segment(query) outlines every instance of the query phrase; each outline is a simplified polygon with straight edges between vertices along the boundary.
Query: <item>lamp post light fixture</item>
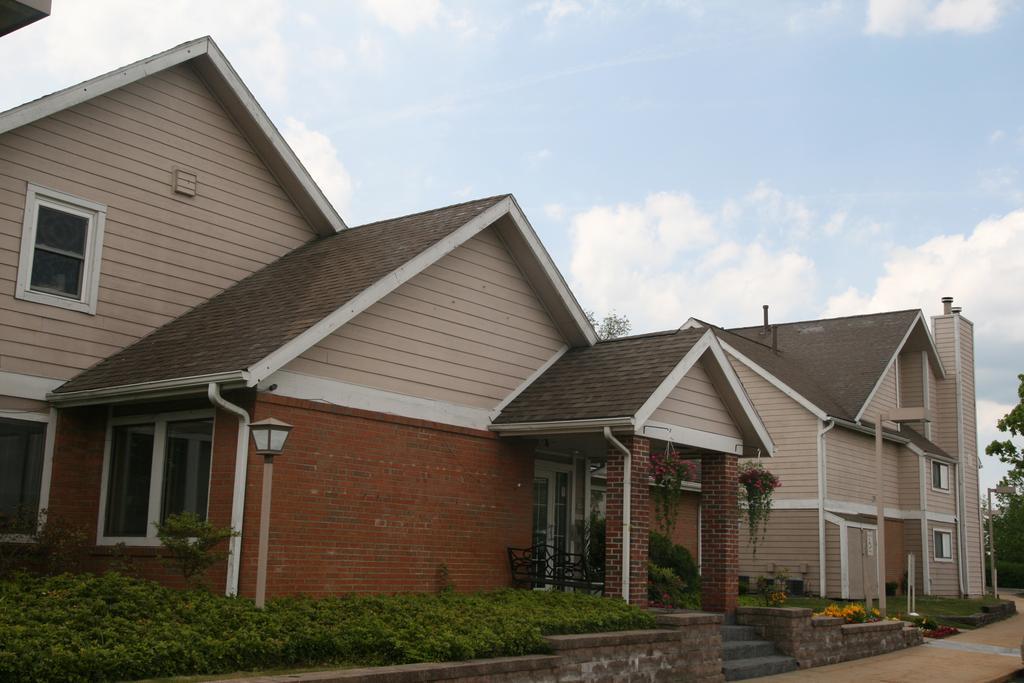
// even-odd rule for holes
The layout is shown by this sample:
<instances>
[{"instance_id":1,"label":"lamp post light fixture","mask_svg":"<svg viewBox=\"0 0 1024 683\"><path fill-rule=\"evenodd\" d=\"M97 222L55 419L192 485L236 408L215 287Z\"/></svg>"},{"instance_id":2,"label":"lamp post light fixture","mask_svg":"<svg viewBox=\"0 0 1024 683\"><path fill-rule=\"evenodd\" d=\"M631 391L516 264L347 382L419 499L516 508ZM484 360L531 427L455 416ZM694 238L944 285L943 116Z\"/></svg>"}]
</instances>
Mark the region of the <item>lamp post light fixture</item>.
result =
<instances>
[{"instance_id":1,"label":"lamp post light fixture","mask_svg":"<svg viewBox=\"0 0 1024 683\"><path fill-rule=\"evenodd\" d=\"M882 426L884 422L893 422L898 424L910 422L930 422L930 413L925 407L902 407L882 411L877 415L874 427L875 434L876 514L876 586L878 598L878 609L882 617L886 617L885 564L885 533L883 463L883 431ZM867 607L870 612L870 599L867 599Z\"/></svg>"},{"instance_id":2,"label":"lamp post light fixture","mask_svg":"<svg viewBox=\"0 0 1024 683\"><path fill-rule=\"evenodd\" d=\"M994 597L998 599L998 579L996 563L996 551L994 539L993 511L992 494L1013 495L1016 493L1016 488L1009 486L998 486L987 488L988 502L988 515L989 535L991 583Z\"/></svg>"},{"instance_id":3,"label":"lamp post light fixture","mask_svg":"<svg viewBox=\"0 0 1024 683\"><path fill-rule=\"evenodd\" d=\"M293 426L272 417L249 424L257 454L264 455L263 480L260 517L260 529L258 551L257 580L255 601L258 608L263 608L265 601L267 567L268 561L269 529L274 456L281 454Z\"/></svg>"}]
</instances>

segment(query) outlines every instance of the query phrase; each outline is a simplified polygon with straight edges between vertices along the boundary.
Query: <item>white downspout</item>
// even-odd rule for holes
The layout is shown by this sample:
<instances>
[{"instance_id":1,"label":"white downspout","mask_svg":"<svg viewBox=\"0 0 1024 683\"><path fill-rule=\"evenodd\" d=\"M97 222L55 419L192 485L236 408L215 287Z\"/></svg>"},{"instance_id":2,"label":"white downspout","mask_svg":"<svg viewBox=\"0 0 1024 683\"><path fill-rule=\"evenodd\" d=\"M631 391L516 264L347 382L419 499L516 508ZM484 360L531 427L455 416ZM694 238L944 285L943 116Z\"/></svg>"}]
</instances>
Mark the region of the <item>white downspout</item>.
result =
<instances>
[{"instance_id":1,"label":"white downspout","mask_svg":"<svg viewBox=\"0 0 1024 683\"><path fill-rule=\"evenodd\" d=\"M623 599L628 603L630 599L630 576L631 572L630 561L631 537L631 451L613 435L610 427L606 426L602 429L606 440L623 453L624 459L623 484L623 508L622 521L623 525L622 534L623 538L622 549L622 572L621 591Z\"/></svg>"},{"instance_id":2,"label":"white downspout","mask_svg":"<svg viewBox=\"0 0 1024 683\"><path fill-rule=\"evenodd\" d=\"M225 594L229 596L237 595L238 590L244 510L244 501L246 485L248 460L248 445L250 416L246 410L228 401L221 396L218 383L210 382L208 386L208 397L211 403L217 407L234 414L238 417L238 430L236 448L234 482L232 501L231 527L237 534L230 539Z\"/></svg>"},{"instance_id":3,"label":"white downspout","mask_svg":"<svg viewBox=\"0 0 1024 683\"><path fill-rule=\"evenodd\" d=\"M825 502L827 495L827 447L825 435L835 427L835 421L822 421L819 426L818 435L818 537L819 543L819 593L823 598L826 594L826 539L825 516Z\"/></svg>"}]
</instances>

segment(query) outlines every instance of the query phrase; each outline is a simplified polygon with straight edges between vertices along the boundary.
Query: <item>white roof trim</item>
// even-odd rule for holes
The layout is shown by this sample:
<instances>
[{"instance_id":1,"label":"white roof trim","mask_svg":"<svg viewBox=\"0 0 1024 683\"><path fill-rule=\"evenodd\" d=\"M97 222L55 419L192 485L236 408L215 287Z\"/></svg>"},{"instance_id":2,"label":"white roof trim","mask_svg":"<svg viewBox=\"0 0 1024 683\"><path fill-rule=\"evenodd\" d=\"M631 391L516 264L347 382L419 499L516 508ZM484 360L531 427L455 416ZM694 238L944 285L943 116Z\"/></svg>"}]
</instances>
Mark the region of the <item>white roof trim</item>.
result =
<instances>
[{"instance_id":1,"label":"white roof trim","mask_svg":"<svg viewBox=\"0 0 1024 683\"><path fill-rule=\"evenodd\" d=\"M511 207L511 200L506 198L499 201L441 240L381 278L330 314L253 365L246 371L250 374L249 385L254 386L318 343L354 317L455 249L508 213Z\"/></svg>"},{"instance_id":2,"label":"white roof trim","mask_svg":"<svg viewBox=\"0 0 1024 683\"><path fill-rule=\"evenodd\" d=\"M908 327L906 332L891 357L885 369L880 375L874 386L857 413L855 420L860 421L871 402L884 382L886 377L895 364L901 351L918 324L922 326L928 338L934 360L941 377L945 379L945 372L940 359L937 348L922 314L919 310L913 321Z\"/></svg>"},{"instance_id":3,"label":"white roof trim","mask_svg":"<svg viewBox=\"0 0 1024 683\"><path fill-rule=\"evenodd\" d=\"M513 196L510 203L510 214L528 245L564 304L568 310L576 326L583 334L588 344L592 346L598 341L598 337L584 311L580 305L530 223Z\"/></svg>"},{"instance_id":4,"label":"white roof trim","mask_svg":"<svg viewBox=\"0 0 1024 683\"><path fill-rule=\"evenodd\" d=\"M681 331L692 329L700 329L706 327L703 323L695 318L691 317L682 325L678 329Z\"/></svg>"},{"instance_id":5,"label":"white roof trim","mask_svg":"<svg viewBox=\"0 0 1024 683\"><path fill-rule=\"evenodd\" d=\"M708 329L684 356L634 415L634 422L641 427L645 426L654 412L698 361L709 352L723 372L745 415L752 425L769 457L774 451L774 444L760 417L754 408L734 371L724 354L718 340L713 331Z\"/></svg>"},{"instance_id":6,"label":"white roof trim","mask_svg":"<svg viewBox=\"0 0 1024 683\"><path fill-rule=\"evenodd\" d=\"M517 398L521 393L543 374L568 351L570 347L568 345L564 345L554 354L524 380L511 392L491 411L489 416L491 420L495 419L507 405Z\"/></svg>"},{"instance_id":7,"label":"white roof trim","mask_svg":"<svg viewBox=\"0 0 1024 683\"><path fill-rule=\"evenodd\" d=\"M799 404L821 420L828 420L828 415L816 405L780 380L774 375L737 350L726 342L719 339L722 348L738 360L790 398Z\"/></svg>"},{"instance_id":8,"label":"white roof trim","mask_svg":"<svg viewBox=\"0 0 1024 683\"><path fill-rule=\"evenodd\" d=\"M309 200L302 205L315 208L317 216L306 216L312 226L320 235L329 235L347 227L344 222L248 89L213 40L207 36L183 44L94 78L0 113L0 134L12 130L117 89L174 66L199 58L203 66L211 67L222 82L207 80L207 84L218 97L229 97L242 106L258 130L265 138L278 161L277 168L290 174Z\"/></svg>"}]
</instances>

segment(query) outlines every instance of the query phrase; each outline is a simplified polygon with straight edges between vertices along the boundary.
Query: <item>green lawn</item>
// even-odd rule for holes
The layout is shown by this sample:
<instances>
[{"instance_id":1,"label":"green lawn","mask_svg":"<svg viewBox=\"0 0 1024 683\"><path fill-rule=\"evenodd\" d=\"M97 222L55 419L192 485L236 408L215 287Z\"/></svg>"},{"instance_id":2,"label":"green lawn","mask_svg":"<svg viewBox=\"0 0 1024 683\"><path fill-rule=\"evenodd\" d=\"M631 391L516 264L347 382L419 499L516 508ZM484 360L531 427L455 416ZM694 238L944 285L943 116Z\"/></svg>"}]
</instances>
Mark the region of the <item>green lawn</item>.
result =
<instances>
[{"instance_id":1,"label":"green lawn","mask_svg":"<svg viewBox=\"0 0 1024 683\"><path fill-rule=\"evenodd\" d=\"M953 616L968 615L980 612L983 605L989 605L998 602L995 598L966 599L924 596L916 598L917 613L934 618L945 615ZM785 607L804 607L818 611L832 604L841 604L846 601L834 600L807 596L809 597L790 597ZM906 614L907 609L906 596L888 596L887 601L887 611L890 616ZM740 604L744 606L764 606L761 597L757 595L740 595ZM877 608L877 601L873 604Z\"/></svg>"}]
</instances>

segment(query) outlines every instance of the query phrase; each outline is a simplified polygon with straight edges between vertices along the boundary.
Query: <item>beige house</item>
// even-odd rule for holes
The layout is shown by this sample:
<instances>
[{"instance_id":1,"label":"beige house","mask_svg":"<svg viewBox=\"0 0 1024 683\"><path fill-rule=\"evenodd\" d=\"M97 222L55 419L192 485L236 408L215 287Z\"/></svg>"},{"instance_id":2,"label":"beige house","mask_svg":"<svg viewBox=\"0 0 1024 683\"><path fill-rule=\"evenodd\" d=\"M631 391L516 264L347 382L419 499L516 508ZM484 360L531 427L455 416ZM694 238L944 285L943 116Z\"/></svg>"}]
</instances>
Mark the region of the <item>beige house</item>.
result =
<instances>
[{"instance_id":1,"label":"beige house","mask_svg":"<svg viewBox=\"0 0 1024 683\"><path fill-rule=\"evenodd\" d=\"M902 583L910 552L915 555L917 591L925 594L978 596L985 591L979 494L974 369L973 325L947 297L942 314L932 317L930 328L922 311L912 310L783 324L762 326L727 330L715 328L724 349L777 447L767 467L781 478L766 538L754 556L748 543L742 543L740 575L754 579L780 571L801 582L806 592L840 598L860 598L877 593L875 568L876 490L873 426L879 413L894 407L928 407L932 421L920 425L884 424L885 581Z\"/></svg>"}]
</instances>

